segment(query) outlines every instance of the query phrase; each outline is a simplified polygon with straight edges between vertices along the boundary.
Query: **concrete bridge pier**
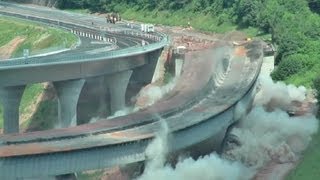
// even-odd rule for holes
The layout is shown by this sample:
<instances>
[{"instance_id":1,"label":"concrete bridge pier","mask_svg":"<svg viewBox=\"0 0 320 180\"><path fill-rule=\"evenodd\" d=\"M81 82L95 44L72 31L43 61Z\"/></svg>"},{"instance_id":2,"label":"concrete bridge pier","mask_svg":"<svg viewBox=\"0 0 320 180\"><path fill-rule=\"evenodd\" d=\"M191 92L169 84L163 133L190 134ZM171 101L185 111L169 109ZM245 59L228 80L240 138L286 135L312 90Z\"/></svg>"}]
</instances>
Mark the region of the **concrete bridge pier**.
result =
<instances>
[{"instance_id":1,"label":"concrete bridge pier","mask_svg":"<svg viewBox=\"0 0 320 180\"><path fill-rule=\"evenodd\" d=\"M3 110L4 128L3 130L4 134L14 133L18 133L19 131L19 108L21 99L26 86L24 85L20 85L22 86L16 86L0 87L0 100L3 106Z\"/></svg>"},{"instance_id":2,"label":"concrete bridge pier","mask_svg":"<svg viewBox=\"0 0 320 180\"><path fill-rule=\"evenodd\" d=\"M63 128L69 127L78 125L77 124L77 105L80 93L82 89L83 85L85 81L84 79L78 79L74 80L70 80L53 82L53 84L57 92L58 98L58 120L59 124L58 127Z\"/></svg>"},{"instance_id":3,"label":"concrete bridge pier","mask_svg":"<svg viewBox=\"0 0 320 180\"><path fill-rule=\"evenodd\" d=\"M101 76L100 78L99 76L99 82L98 87L101 91L100 92L99 105L98 109L98 113L100 117L106 117L108 114L108 107L107 100L106 102L107 96L108 88L105 81L105 76Z\"/></svg>"},{"instance_id":4,"label":"concrete bridge pier","mask_svg":"<svg viewBox=\"0 0 320 180\"><path fill-rule=\"evenodd\" d=\"M107 84L109 88L110 98L110 106L111 114L113 114L118 111L124 108L125 108L125 96L128 84L133 71L131 70L126 70L128 71L124 71L110 75L105 76L106 80L105 78Z\"/></svg>"},{"instance_id":5,"label":"concrete bridge pier","mask_svg":"<svg viewBox=\"0 0 320 180\"><path fill-rule=\"evenodd\" d=\"M157 64L159 58L163 49L162 47L161 49L148 53L147 53L145 58L147 59L148 63L140 67L135 68L132 75L132 81L138 83L147 84L151 83L153 77Z\"/></svg>"}]
</instances>

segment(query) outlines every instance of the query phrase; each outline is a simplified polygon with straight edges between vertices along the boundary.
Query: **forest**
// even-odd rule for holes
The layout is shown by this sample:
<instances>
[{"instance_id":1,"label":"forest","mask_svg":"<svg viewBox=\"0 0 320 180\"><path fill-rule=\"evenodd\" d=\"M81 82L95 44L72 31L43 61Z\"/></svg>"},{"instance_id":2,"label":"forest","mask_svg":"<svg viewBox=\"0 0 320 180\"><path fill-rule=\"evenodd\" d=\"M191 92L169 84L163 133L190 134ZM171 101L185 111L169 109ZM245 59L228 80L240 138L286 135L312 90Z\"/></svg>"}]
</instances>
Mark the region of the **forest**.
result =
<instances>
[{"instance_id":1,"label":"forest","mask_svg":"<svg viewBox=\"0 0 320 180\"><path fill-rule=\"evenodd\" d=\"M273 80L279 80L298 85L304 85L308 87L319 88L320 76L320 0L58 0L57 6L62 9L70 9L75 8L88 9L92 12L117 12L121 13L130 9L134 11L149 12L156 14L165 11L169 18L176 13L185 14L189 14L191 18L195 14L199 15L212 16L217 19L217 26L224 23L230 23L234 24L239 28L244 28L253 27L258 29L261 34L270 34L272 43L276 46L277 50L276 57L276 63L277 67L272 74Z\"/></svg>"}]
</instances>

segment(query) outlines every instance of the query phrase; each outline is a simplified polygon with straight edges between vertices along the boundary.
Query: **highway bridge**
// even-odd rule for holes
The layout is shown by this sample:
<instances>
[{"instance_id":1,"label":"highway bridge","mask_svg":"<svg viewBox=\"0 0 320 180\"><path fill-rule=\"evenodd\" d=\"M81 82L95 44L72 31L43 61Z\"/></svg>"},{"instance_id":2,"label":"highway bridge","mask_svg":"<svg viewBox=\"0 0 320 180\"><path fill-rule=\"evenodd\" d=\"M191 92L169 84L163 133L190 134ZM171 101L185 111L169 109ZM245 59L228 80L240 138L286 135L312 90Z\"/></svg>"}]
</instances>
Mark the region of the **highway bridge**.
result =
<instances>
[{"instance_id":1,"label":"highway bridge","mask_svg":"<svg viewBox=\"0 0 320 180\"><path fill-rule=\"evenodd\" d=\"M2 3L1 14L9 16L17 17L65 28L80 36L81 43L77 48L55 54L0 61L0 98L4 107L4 132L9 133L18 132L18 109L20 100L26 84L45 82L53 82L59 97L60 127L68 127L76 124L76 108L79 95L86 79L93 77L99 77L104 78L104 84L110 89L111 105L111 112L113 113L124 108L125 102L125 91L128 85L129 79L137 81L147 81L151 79L159 56L164 46L168 45L168 39L166 35L159 33L143 33L133 29L129 29L106 23L102 18L94 18L90 16L76 15L60 11L23 6L15 4ZM102 43L91 43L94 40ZM144 47L140 44L144 41Z\"/></svg>"},{"instance_id":2,"label":"highway bridge","mask_svg":"<svg viewBox=\"0 0 320 180\"><path fill-rule=\"evenodd\" d=\"M5 109L5 123L19 120L17 109L25 84L48 81L53 81L58 92L60 104L62 128L36 132L24 133L18 133L17 125L11 124L0 138L0 179L9 179L27 177L45 177L103 168L143 161L146 159L145 150L161 127L160 117L167 123L170 135L168 142L170 153L177 153L186 151L195 152L207 152L220 147L227 132L240 118L250 111L256 88L255 83L259 74L263 55L260 41L254 41L242 46L235 47L227 42L217 42L214 48L198 52L192 52L185 54L182 72L171 92L153 105L128 115L110 119L101 120L95 123L75 126L76 108L79 95L82 86L87 77L103 76L109 78L108 85L114 88L113 94L117 100L111 100L115 111L124 107L124 96L128 81L135 77L130 77L135 68L141 73L153 71L157 57L164 46L168 44L168 37L162 33L144 34L132 29L128 29L114 25L106 25L103 37L98 39L103 40L109 37L114 37L118 42L123 40L123 46L111 51L92 54L76 50L45 56L31 57L27 64L20 59L11 60L0 62L0 97ZM102 27L92 27L92 20L96 24L104 24L103 20L83 15L83 19L75 15L55 10L41 9L12 4L6 4L0 10L1 14L39 21L64 27L81 36L89 32L96 33L101 32ZM135 45L131 47L131 43L142 39L148 42L146 46Z\"/></svg>"}]
</instances>

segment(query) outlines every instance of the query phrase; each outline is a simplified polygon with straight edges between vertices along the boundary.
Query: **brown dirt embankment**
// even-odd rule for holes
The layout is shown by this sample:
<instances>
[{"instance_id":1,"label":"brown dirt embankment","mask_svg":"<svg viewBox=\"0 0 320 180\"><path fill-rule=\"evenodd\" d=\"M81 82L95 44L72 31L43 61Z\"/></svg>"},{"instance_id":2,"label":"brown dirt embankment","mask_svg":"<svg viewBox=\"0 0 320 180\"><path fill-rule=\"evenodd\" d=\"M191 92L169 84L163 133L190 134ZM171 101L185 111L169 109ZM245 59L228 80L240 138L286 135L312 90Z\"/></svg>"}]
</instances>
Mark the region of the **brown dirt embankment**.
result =
<instances>
[{"instance_id":1,"label":"brown dirt embankment","mask_svg":"<svg viewBox=\"0 0 320 180\"><path fill-rule=\"evenodd\" d=\"M17 37L13 39L8 43L5 45L1 47L0 48L0 60L6 59L10 58L19 45L23 43L24 42L26 38L18 36L19 37Z\"/></svg>"}]
</instances>

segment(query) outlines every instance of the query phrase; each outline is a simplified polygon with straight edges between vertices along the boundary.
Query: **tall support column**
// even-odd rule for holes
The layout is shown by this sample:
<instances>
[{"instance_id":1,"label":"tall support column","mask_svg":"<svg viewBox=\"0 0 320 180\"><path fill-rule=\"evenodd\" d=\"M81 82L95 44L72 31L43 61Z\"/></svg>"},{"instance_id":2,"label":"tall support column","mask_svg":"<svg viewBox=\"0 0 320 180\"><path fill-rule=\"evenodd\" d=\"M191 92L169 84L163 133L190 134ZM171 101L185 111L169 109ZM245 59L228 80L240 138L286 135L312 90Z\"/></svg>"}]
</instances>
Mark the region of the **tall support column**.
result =
<instances>
[{"instance_id":1,"label":"tall support column","mask_svg":"<svg viewBox=\"0 0 320 180\"><path fill-rule=\"evenodd\" d=\"M99 76L99 82L98 86L100 91L99 93L100 93L99 103L98 114L100 117L106 117L108 113L107 107L108 107L106 100L107 93L108 89L106 88L108 88L105 81L105 76L101 76L100 78Z\"/></svg>"},{"instance_id":2,"label":"tall support column","mask_svg":"<svg viewBox=\"0 0 320 180\"><path fill-rule=\"evenodd\" d=\"M20 103L23 93L25 89L25 85L21 85L21 86L0 87L0 100L3 106L3 110L4 128L4 134L13 133L18 133L19 131L19 109Z\"/></svg>"},{"instance_id":3,"label":"tall support column","mask_svg":"<svg viewBox=\"0 0 320 180\"><path fill-rule=\"evenodd\" d=\"M140 67L134 69L134 71L132 75L132 81L141 83L146 84L150 83L152 80L157 64L162 51L162 49L160 49L155 51L147 53L145 56L146 59L148 63Z\"/></svg>"},{"instance_id":4,"label":"tall support column","mask_svg":"<svg viewBox=\"0 0 320 180\"><path fill-rule=\"evenodd\" d=\"M109 87L110 97L110 105L111 113L113 114L117 111L122 109L125 108L125 97L126 91L130 78L132 74L132 70L127 70L129 71L124 71L114 74L107 76L106 77L107 83Z\"/></svg>"},{"instance_id":5,"label":"tall support column","mask_svg":"<svg viewBox=\"0 0 320 180\"><path fill-rule=\"evenodd\" d=\"M74 126L78 125L77 124L77 105L80 93L84 84L85 80L83 79L79 79L75 80L72 80L53 82L55 88L57 92L58 98L58 120L59 122L58 127L64 128Z\"/></svg>"}]
</instances>

